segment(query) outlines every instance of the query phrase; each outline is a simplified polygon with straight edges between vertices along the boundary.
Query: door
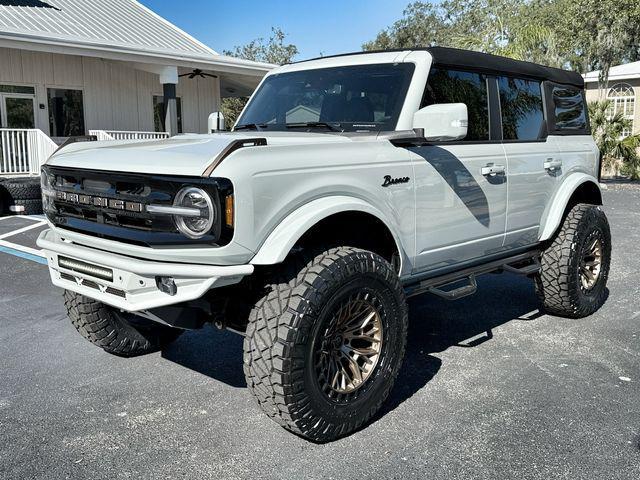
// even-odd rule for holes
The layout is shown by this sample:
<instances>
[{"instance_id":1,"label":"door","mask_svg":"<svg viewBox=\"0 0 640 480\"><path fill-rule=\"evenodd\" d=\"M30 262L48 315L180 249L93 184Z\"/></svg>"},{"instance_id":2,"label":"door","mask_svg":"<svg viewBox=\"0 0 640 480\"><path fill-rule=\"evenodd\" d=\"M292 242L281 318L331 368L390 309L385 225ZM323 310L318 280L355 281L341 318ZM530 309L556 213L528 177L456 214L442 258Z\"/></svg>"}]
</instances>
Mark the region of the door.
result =
<instances>
[{"instance_id":1,"label":"door","mask_svg":"<svg viewBox=\"0 0 640 480\"><path fill-rule=\"evenodd\" d=\"M13 93L0 93L0 128L17 129L30 129L35 128L35 99L33 95ZM30 169L29 151L26 132L10 131L0 131L0 173L27 173Z\"/></svg>"},{"instance_id":2,"label":"door","mask_svg":"<svg viewBox=\"0 0 640 480\"><path fill-rule=\"evenodd\" d=\"M469 122L467 135L463 141L412 148L416 194L416 247L415 270L421 271L445 268L502 251L505 231L507 202L506 159L500 141L493 141L489 118L489 82L494 80L483 74L433 67L430 72L422 107L436 103L463 103L467 105Z\"/></svg>"},{"instance_id":3,"label":"door","mask_svg":"<svg viewBox=\"0 0 640 480\"><path fill-rule=\"evenodd\" d=\"M35 128L35 99L32 95L11 93L2 93L0 96L0 123L2 128L17 129L30 129Z\"/></svg>"},{"instance_id":4,"label":"door","mask_svg":"<svg viewBox=\"0 0 640 480\"><path fill-rule=\"evenodd\" d=\"M415 163L416 207L416 269L421 270L442 268L500 252L503 247L506 217L507 184L505 174L505 158L499 143L481 145L477 144L442 146L427 146L414 149L417 156Z\"/></svg>"},{"instance_id":5,"label":"door","mask_svg":"<svg viewBox=\"0 0 640 480\"><path fill-rule=\"evenodd\" d=\"M497 81L499 95L504 148L508 171L508 210L505 243L505 249L515 249L535 244L538 239L539 229L543 214L555 191L562 165L556 139L547 135L547 125L544 114L542 84L537 80L498 76Z\"/></svg>"}]
</instances>

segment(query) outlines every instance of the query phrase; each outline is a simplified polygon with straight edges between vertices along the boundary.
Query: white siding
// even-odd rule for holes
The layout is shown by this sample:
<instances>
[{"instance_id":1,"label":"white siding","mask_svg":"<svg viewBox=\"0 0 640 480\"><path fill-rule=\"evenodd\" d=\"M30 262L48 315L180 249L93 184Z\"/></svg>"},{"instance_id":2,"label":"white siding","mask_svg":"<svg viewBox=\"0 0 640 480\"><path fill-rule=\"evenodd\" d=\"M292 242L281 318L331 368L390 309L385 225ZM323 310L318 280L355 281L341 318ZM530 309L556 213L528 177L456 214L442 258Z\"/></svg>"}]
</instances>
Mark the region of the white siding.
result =
<instances>
[{"instance_id":1,"label":"white siding","mask_svg":"<svg viewBox=\"0 0 640 480\"><path fill-rule=\"evenodd\" d=\"M0 48L0 83L36 86L36 103L45 105L45 109L36 109L36 127L49 134L47 103L47 87L82 89L85 113L85 129L153 131L153 95L162 95L162 86L157 75L137 70L125 62L110 61L97 58L34 52L23 50ZM201 133L206 132L208 115L218 108L220 95L218 78L192 79L181 77L178 85L177 94L182 100L183 131Z\"/></svg>"}]
</instances>

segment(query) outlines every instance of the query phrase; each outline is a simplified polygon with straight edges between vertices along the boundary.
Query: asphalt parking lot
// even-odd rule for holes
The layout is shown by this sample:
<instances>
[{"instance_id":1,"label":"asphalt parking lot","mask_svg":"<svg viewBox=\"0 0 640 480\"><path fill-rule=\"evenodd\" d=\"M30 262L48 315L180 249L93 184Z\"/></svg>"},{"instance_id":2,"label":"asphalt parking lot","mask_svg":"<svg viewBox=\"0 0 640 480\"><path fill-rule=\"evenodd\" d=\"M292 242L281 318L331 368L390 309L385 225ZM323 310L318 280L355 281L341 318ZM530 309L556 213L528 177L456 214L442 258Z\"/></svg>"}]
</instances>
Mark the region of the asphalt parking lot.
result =
<instances>
[{"instance_id":1,"label":"asphalt parking lot","mask_svg":"<svg viewBox=\"0 0 640 480\"><path fill-rule=\"evenodd\" d=\"M612 226L614 248L609 300L600 312L583 320L567 320L540 314L530 280L507 274L482 276L478 295L451 303L426 295L410 303L410 336L406 361L392 395L383 412L368 427L340 441L323 445L309 443L284 431L260 412L244 387L241 337L211 328L187 333L163 352L134 359L112 357L80 338L65 316L60 292L49 285L48 272L33 242L44 226L39 218L0 218L0 479L6 479L299 478L559 479L640 479L640 188L614 185L605 191L606 210Z\"/></svg>"}]
</instances>

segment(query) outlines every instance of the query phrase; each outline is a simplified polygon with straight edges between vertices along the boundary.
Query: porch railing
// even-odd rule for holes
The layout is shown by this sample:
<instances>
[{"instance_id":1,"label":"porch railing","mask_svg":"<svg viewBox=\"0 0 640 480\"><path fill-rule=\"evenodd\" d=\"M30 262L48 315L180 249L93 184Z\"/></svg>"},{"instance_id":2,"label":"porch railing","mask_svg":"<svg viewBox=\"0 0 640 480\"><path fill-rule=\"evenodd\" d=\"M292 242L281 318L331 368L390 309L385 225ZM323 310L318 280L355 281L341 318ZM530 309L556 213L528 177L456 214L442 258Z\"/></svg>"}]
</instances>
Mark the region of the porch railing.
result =
<instances>
[{"instance_id":1,"label":"porch railing","mask_svg":"<svg viewBox=\"0 0 640 480\"><path fill-rule=\"evenodd\" d=\"M39 175L41 166L58 147L58 145L39 129L0 129L0 175Z\"/></svg>"},{"instance_id":2,"label":"porch railing","mask_svg":"<svg viewBox=\"0 0 640 480\"><path fill-rule=\"evenodd\" d=\"M90 130L88 135L95 135L98 141L113 140L152 140L169 138L169 134L165 132L152 132L130 131L100 130Z\"/></svg>"}]
</instances>

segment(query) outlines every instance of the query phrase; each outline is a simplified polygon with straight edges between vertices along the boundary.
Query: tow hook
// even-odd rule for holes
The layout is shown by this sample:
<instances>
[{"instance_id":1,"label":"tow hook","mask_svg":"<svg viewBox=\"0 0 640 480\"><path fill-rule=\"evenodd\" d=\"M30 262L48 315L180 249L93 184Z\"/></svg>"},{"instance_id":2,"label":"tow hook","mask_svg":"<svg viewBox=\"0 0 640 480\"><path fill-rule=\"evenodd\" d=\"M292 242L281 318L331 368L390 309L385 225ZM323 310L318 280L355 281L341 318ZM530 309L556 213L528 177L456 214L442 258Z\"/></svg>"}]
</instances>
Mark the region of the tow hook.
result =
<instances>
[{"instance_id":1,"label":"tow hook","mask_svg":"<svg viewBox=\"0 0 640 480\"><path fill-rule=\"evenodd\" d=\"M156 277L156 285L158 289L162 292L171 296L175 296L177 293L177 285L172 277Z\"/></svg>"}]
</instances>

